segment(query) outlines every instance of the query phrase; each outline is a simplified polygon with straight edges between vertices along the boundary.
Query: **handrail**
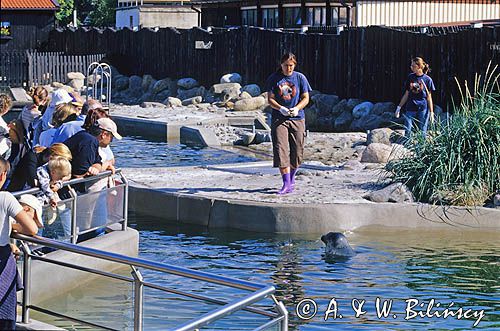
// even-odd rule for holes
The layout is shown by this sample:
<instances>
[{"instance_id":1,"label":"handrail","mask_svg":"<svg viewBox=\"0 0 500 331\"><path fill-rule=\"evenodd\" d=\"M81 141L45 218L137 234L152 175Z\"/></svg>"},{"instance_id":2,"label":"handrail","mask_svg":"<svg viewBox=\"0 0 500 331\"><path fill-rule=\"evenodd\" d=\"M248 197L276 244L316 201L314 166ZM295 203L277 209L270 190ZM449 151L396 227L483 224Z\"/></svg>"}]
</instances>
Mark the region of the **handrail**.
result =
<instances>
[{"instance_id":1,"label":"handrail","mask_svg":"<svg viewBox=\"0 0 500 331\"><path fill-rule=\"evenodd\" d=\"M107 170L95 175L81 178L77 178L66 181L63 182L63 187L70 185L72 185L84 183L91 182L104 178L108 177L113 174L111 170ZM12 193L15 197L19 197L20 195L27 194L33 194L40 193L41 189L39 187L35 187L26 190L13 192ZM119 168L115 170L115 174L119 174L121 175L122 170Z\"/></svg>"},{"instance_id":2,"label":"handrail","mask_svg":"<svg viewBox=\"0 0 500 331\"><path fill-rule=\"evenodd\" d=\"M224 276L215 275L209 273L151 261L139 258L130 257L119 254L76 245L36 236L27 236L22 234L12 233L12 238L45 246L126 265L131 267L133 279L122 277L117 277L113 274L65 263L60 265L81 270L133 282L135 286L134 294L134 330L142 330L142 302L143 298L142 289L144 285L162 290L162 287L144 282L142 276L135 267L139 267L212 283L250 291L251 293L232 302L226 303L222 301L215 302L224 305L174 329L180 331L194 330L204 326L233 312L242 309L265 315L269 317L274 317L274 321L282 325L282 330L287 331L288 319L287 312L283 304L272 295L275 291L274 286L265 285ZM30 279L29 272L32 258L46 261L51 263L60 264L57 260L48 261L46 258L33 256L23 242L23 251L25 252L24 273L26 288L23 294L23 321L28 321L28 308L39 309L29 304L29 293ZM252 304L263 299L270 294L276 306L277 314L271 314L256 308L248 307ZM174 291L181 295L186 295L180 291ZM207 298L199 296L203 300Z\"/></svg>"},{"instance_id":3,"label":"handrail","mask_svg":"<svg viewBox=\"0 0 500 331\"><path fill-rule=\"evenodd\" d=\"M71 202L71 232L66 235L70 235L72 243L76 243L78 236L100 228L111 223L102 224L92 228L87 228L78 230L77 223L77 202L80 196L71 188L71 185L75 185L89 183L93 183L105 178L107 178L115 175L119 175L121 180L121 184L116 186L124 187L123 196L123 208L121 218L119 221L115 221L115 223L121 223L123 232L127 229L128 219L127 211L128 209L128 181L123 174L121 169L116 169L114 173L110 170L104 171L96 175L87 177L71 179L71 180L63 182L63 187L68 187L70 198L60 203ZM11 193L18 198L24 194L37 194L41 193L41 189L37 187L21 191L13 192Z\"/></svg>"},{"instance_id":4,"label":"handrail","mask_svg":"<svg viewBox=\"0 0 500 331\"><path fill-rule=\"evenodd\" d=\"M102 259L113 262L140 267L190 278L233 287L245 290L260 290L266 286L258 284L227 277L214 275L209 273L151 261L139 258L130 257L115 253L98 250L88 247L71 244L37 236L28 236L14 232L11 237L16 239L67 251L96 258Z\"/></svg>"}]
</instances>

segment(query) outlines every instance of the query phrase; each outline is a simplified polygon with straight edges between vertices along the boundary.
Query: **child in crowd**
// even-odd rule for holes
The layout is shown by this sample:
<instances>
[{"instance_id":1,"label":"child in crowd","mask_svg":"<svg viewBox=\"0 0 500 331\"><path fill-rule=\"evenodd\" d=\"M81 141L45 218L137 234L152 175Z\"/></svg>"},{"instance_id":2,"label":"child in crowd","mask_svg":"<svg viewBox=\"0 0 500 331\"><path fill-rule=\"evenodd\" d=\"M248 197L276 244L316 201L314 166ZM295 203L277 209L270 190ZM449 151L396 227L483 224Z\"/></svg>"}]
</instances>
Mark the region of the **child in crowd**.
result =
<instances>
[{"instance_id":1,"label":"child in crowd","mask_svg":"<svg viewBox=\"0 0 500 331\"><path fill-rule=\"evenodd\" d=\"M10 141L8 138L9 132L9 128L3 117L11 108L12 104L12 100L9 96L4 94L0 94L0 156L6 159L10 156Z\"/></svg>"},{"instance_id":2,"label":"child in crowd","mask_svg":"<svg viewBox=\"0 0 500 331\"><path fill-rule=\"evenodd\" d=\"M38 183L43 193L39 196L45 204L49 203L54 211L60 199L57 192L62 186L62 182L71 178L71 164L65 157L54 157L49 160L49 162L44 165L37 168L37 177Z\"/></svg>"},{"instance_id":3,"label":"child in crowd","mask_svg":"<svg viewBox=\"0 0 500 331\"><path fill-rule=\"evenodd\" d=\"M42 115L42 107L45 107L49 100L48 96L49 96L48 92L42 85L37 87L33 88L29 91L28 95L32 98L33 102L32 104L24 107L21 113L20 118L22 121L24 129L27 133L30 129L30 125L38 118Z\"/></svg>"}]
</instances>

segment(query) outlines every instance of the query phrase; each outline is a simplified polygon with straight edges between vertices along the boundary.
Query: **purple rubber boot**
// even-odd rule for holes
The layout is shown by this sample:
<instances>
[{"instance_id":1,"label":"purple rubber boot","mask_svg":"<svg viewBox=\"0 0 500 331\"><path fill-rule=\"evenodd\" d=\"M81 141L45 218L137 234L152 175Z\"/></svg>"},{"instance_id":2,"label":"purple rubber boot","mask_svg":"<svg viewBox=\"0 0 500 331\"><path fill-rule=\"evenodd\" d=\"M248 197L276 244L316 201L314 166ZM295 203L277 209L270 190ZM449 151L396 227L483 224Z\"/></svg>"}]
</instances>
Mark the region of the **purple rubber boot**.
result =
<instances>
[{"instance_id":1,"label":"purple rubber boot","mask_svg":"<svg viewBox=\"0 0 500 331\"><path fill-rule=\"evenodd\" d=\"M298 169L299 168L291 168L290 179L290 180L292 191L295 187L295 176Z\"/></svg>"},{"instance_id":2,"label":"purple rubber boot","mask_svg":"<svg viewBox=\"0 0 500 331\"><path fill-rule=\"evenodd\" d=\"M280 195L290 193L294 190L293 189L291 186L290 172L282 175L283 183L283 187L279 190L277 194Z\"/></svg>"}]
</instances>

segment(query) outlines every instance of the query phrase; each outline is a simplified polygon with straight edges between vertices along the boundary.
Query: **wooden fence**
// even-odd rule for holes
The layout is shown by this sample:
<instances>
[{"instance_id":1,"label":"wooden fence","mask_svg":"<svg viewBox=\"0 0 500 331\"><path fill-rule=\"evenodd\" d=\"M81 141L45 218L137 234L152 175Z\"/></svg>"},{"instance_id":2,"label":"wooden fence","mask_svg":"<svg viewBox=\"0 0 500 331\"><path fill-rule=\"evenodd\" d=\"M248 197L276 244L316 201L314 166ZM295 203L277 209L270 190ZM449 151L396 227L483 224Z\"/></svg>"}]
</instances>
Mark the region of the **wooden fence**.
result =
<instances>
[{"instance_id":1,"label":"wooden fence","mask_svg":"<svg viewBox=\"0 0 500 331\"><path fill-rule=\"evenodd\" d=\"M55 81L63 83L67 82L67 73L72 72L80 72L86 75L88 66L93 62L99 62L104 56L104 54L72 55L67 55L62 52L43 52L33 51L28 53L28 74L30 85L44 85Z\"/></svg>"},{"instance_id":2,"label":"wooden fence","mask_svg":"<svg viewBox=\"0 0 500 331\"><path fill-rule=\"evenodd\" d=\"M497 65L500 61L500 53L497 46L500 39L500 26L477 28L436 35L379 27L351 28L337 35L314 33L307 34L266 30L255 28L241 28L213 33L197 28L186 30L178 30L171 28L155 30L143 29L136 32L127 29L115 31L111 29L69 30L55 30L50 34L48 46L50 51L62 51L77 54L88 54L96 51L106 53L108 59L122 74L150 74L157 79L168 77L174 78L193 77L206 86L216 83L223 74L230 72L238 72L243 75L244 83L256 83L263 87L269 74L277 69L280 56L286 49L297 54L299 64L297 69L308 76L313 88L324 93L333 93L345 98L360 98L373 101L389 101L398 102L402 92L402 85L410 71L410 58L421 55L431 66L432 70L430 74L436 85L435 101L446 108L451 96L456 93L455 79L472 81L476 73L483 72L490 61ZM212 42L209 49L195 48L195 41Z\"/></svg>"},{"instance_id":3,"label":"wooden fence","mask_svg":"<svg viewBox=\"0 0 500 331\"><path fill-rule=\"evenodd\" d=\"M14 50L12 51L4 51L0 52L0 87L11 86L19 87L21 86L26 87L29 85L28 70L28 62L27 51Z\"/></svg>"},{"instance_id":4,"label":"wooden fence","mask_svg":"<svg viewBox=\"0 0 500 331\"><path fill-rule=\"evenodd\" d=\"M40 52L36 50L31 50L21 51L15 50L13 51L6 51L1 53L0 72L0 86L23 87L28 87L49 84L55 81L63 83L67 82L67 73L72 72L81 72L85 74L89 65L93 62L99 62L104 56L104 54L74 55L68 55L61 52Z\"/></svg>"}]
</instances>

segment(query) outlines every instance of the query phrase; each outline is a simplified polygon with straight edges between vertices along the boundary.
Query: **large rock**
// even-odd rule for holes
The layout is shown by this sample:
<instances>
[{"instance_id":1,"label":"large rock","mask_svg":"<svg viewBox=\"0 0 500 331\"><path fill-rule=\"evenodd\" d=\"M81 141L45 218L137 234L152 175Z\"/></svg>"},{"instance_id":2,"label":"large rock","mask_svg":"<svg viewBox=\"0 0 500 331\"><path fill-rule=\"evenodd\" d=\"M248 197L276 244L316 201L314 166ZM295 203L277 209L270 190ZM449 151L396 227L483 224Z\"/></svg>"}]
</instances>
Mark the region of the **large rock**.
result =
<instances>
[{"instance_id":1,"label":"large rock","mask_svg":"<svg viewBox=\"0 0 500 331\"><path fill-rule=\"evenodd\" d=\"M164 104L171 107L178 107L182 106L182 101L180 99L173 97L169 97L163 101L163 105Z\"/></svg>"},{"instance_id":2,"label":"large rock","mask_svg":"<svg viewBox=\"0 0 500 331\"><path fill-rule=\"evenodd\" d=\"M161 91L155 95L154 96L153 100L159 102L161 102L171 96L171 91L168 89L166 89Z\"/></svg>"},{"instance_id":3,"label":"large rock","mask_svg":"<svg viewBox=\"0 0 500 331\"><path fill-rule=\"evenodd\" d=\"M242 78L240 74L236 73L230 73L222 76L220 80L220 83L240 83L242 82Z\"/></svg>"},{"instance_id":4,"label":"large rock","mask_svg":"<svg viewBox=\"0 0 500 331\"><path fill-rule=\"evenodd\" d=\"M495 194L493 200L493 204L495 208L500 208L500 192L499 194Z\"/></svg>"},{"instance_id":5,"label":"large rock","mask_svg":"<svg viewBox=\"0 0 500 331\"><path fill-rule=\"evenodd\" d=\"M387 163L391 154L392 147L385 144L377 143L373 143L368 145L362 155L361 162L370 163Z\"/></svg>"},{"instance_id":6,"label":"large rock","mask_svg":"<svg viewBox=\"0 0 500 331\"><path fill-rule=\"evenodd\" d=\"M160 92L170 88L172 81L170 78L167 78L159 80L153 85L152 91L154 94L158 94Z\"/></svg>"},{"instance_id":7,"label":"large rock","mask_svg":"<svg viewBox=\"0 0 500 331\"><path fill-rule=\"evenodd\" d=\"M371 130L367 137L367 143L368 145L374 143L379 143L391 146L391 138L393 134L393 130L392 130L388 128L377 128L379 129L375 129Z\"/></svg>"},{"instance_id":8,"label":"large rock","mask_svg":"<svg viewBox=\"0 0 500 331\"><path fill-rule=\"evenodd\" d=\"M332 114L332 110L335 105L339 103L340 99L338 96L334 95L323 94L319 94L312 97L312 98L318 110L318 114L320 117L323 116L329 116Z\"/></svg>"},{"instance_id":9,"label":"large rock","mask_svg":"<svg viewBox=\"0 0 500 331\"><path fill-rule=\"evenodd\" d=\"M90 75L85 79L87 79L87 83L90 85L94 85L92 84L97 83L102 79L102 76L100 75ZM113 84L115 81L116 80L113 80Z\"/></svg>"},{"instance_id":10,"label":"large rock","mask_svg":"<svg viewBox=\"0 0 500 331\"><path fill-rule=\"evenodd\" d=\"M334 127L335 131L348 131L352 121L353 121L353 117L351 112L349 109L345 109L335 120L334 123Z\"/></svg>"},{"instance_id":11,"label":"large rock","mask_svg":"<svg viewBox=\"0 0 500 331\"><path fill-rule=\"evenodd\" d=\"M142 81L142 88L144 92L148 91L150 89L151 85L154 85L155 81L155 79L150 75L147 74L143 76Z\"/></svg>"},{"instance_id":12,"label":"large rock","mask_svg":"<svg viewBox=\"0 0 500 331\"><path fill-rule=\"evenodd\" d=\"M188 90L193 88L199 86L199 83L193 78L182 78L177 81L177 86L183 89Z\"/></svg>"},{"instance_id":13,"label":"large rock","mask_svg":"<svg viewBox=\"0 0 500 331\"><path fill-rule=\"evenodd\" d=\"M261 96L257 96L259 97L255 97L248 99L244 99L236 101L234 105L234 110L237 111L249 111L258 109L265 106L266 102L266 100Z\"/></svg>"},{"instance_id":14,"label":"large rock","mask_svg":"<svg viewBox=\"0 0 500 331\"><path fill-rule=\"evenodd\" d=\"M125 76L121 76L116 79L114 83L114 88L118 91L123 91L129 88L129 78Z\"/></svg>"},{"instance_id":15,"label":"large rock","mask_svg":"<svg viewBox=\"0 0 500 331\"><path fill-rule=\"evenodd\" d=\"M381 126L382 118L379 116L371 114L367 114L369 115L356 119L355 118L351 124L350 129L350 130L355 131L361 131L372 130Z\"/></svg>"},{"instance_id":16,"label":"large rock","mask_svg":"<svg viewBox=\"0 0 500 331\"><path fill-rule=\"evenodd\" d=\"M75 79L85 80L85 75L83 73L79 72L69 72L68 71L67 76L68 81Z\"/></svg>"},{"instance_id":17,"label":"large rock","mask_svg":"<svg viewBox=\"0 0 500 331\"><path fill-rule=\"evenodd\" d=\"M142 77L135 75L134 75L129 78L129 90L138 90L140 89L142 93Z\"/></svg>"},{"instance_id":18,"label":"large rock","mask_svg":"<svg viewBox=\"0 0 500 331\"><path fill-rule=\"evenodd\" d=\"M154 99L154 95L150 92L147 92L143 94L139 100L141 103L144 102L148 102L153 100Z\"/></svg>"},{"instance_id":19,"label":"large rock","mask_svg":"<svg viewBox=\"0 0 500 331\"><path fill-rule=\"evenodd\" d=\"M332 117L330 116L326 117L319 117L316 121L316 129L323 132L333 132L334 130L334 121Z\"/></svg>"},{"instance_id":20,"label":"large rock","mask_svg":"<svg viewBox=\"0 0 500 331\"><path fill-rule=\"evenodd\" d=\"M244 86L241 91L243 92L247 92L248 93L253 97L259 96L261 94L261 90L259 86L256 84L250 84Z\"/></svg>"},{"instance_id":21,"label":"large rock","mask_svg":"<svg viewBox=\"0 0 500 331\"><path fill-rule=\"evenodd\" d=\"M310 128L316 128L316 122L318 118L317 114L317 110L315 105L311 106L304 109L305 117L305 121Z\"/></svg>"},{"instance_id":22,"label":"large rock","mask_svg":"<svg viewBox=\"0 0 500 331\"><path fill-rule=\"evenodd\" d=\"M334 106L333 107L331 110L331 114L335 116L336 115L341 114L347 111L350 111L348 112L352 113L352 107L348 106L348 101L344 99L343 99Z\"/></svg>"},{"instance_id":23,"label":"large rock","mask_svg":"<svg viewBox=\"0 0 500 331\"><path fill-rule=\"evenodd\" d=\"M220 84L215 84L211 87L210 92L219 97L224 102L225 102L231 99L239 97L239 96L241 92L241 85L238 83L222 83Z\"/></svg>"},{"instance_id":24,"label":"large rock","mask_svg":"<svg viewBox=\"0 0 500 331\"><path fill-rule=\"evenodd\" d=\"M245 92L242 92L239 96L240 99L249 99L253 97L249 94L250 93L243 91Z\"/></svg>"},{"instance_id":25,"label":"large rock","mask_svg":"<svg viewBox=\"0 0 500 331\"><path fill-rule=\"evenodd\" d=\"M238 92L238 96L240 92L241 94L241 85L238 83L222 83L218 84L214 84L211 88L210 91L215 94L220 94L225 92L229 90L234 90Z\"/></svg>"},{"instance_id":26,"label":"large rock","mask_svg":"<svg viewBox=\"0 0 500 331\"><path fill-rule=\"evenodd\" d=\"M352 98L347 101L347 105L351 110L358 105L364 102L364 101L360 99L356 99Z\"/></svg>"},{"instance_id":27,"label":"large rock","mask_svg":"<svg viewBox=\"0 0 500 331\"><path fill-rule=\"evenodd\" d=\"M396 108L396 106L394 103L390 102L379 102L381 103L376 103L373 107L371 114L380 115L384 114L385 113L394 113Z\"/></svg>"},{"instance_id":28,"label":"large rock","mask_svg":"<svg viewBox=\"0 0 500 331\"><path fill-rule=\"evenodd\" d=\"M206 91L205 87L201 86L199 87L194 87L190 89L178 89L177 92L177 97L182 100L183 100L199 96L203 97Z\"/></svg>"},{"instance_id":29,"label":"large rock","mask_svg":"<svg viewBox=\"0 0 500 331\"><path fill-rule=\"evenodd\" d=\"M414 198L412 193L407 186L401 183L394 183L380 190L374 192L368 193L370 194L364 196L365 199L375 202L381 202L410 203L414 202Z\"/></svg>"},{"instance_id":30,"label":"large rock","mask_svg":"<svg viewBox=\"0 0 500 331\"><path fill-rule=\"evenodd\" d=\"M82 79L71 79L68 83L67 85L71 87L75 90L77 91L81 91L83 89L84 85L84 80Z\"/></svg>"},{"instance_id":31,"label":"large rock","mask_svg":"<svg viewBox=\"0 0 500 331\"><path fill-rule=\"evenodd\" d=\"M183 100L182 101L182 105L185 106L198 104L202 102L203 100L201 96L197 96Z\"/></svg>"},{"instance_id":32,"label":"large rock","mask_svg":"<svg viewBox=\"0 0 500 331\"><path fill-rule=\"evenodd\" d=\"M352 111L354 118L358 119L366 116L369 115L374 106L374 104L370 102L364 102L355 106Z\"/></svg>"}]
</instances>

